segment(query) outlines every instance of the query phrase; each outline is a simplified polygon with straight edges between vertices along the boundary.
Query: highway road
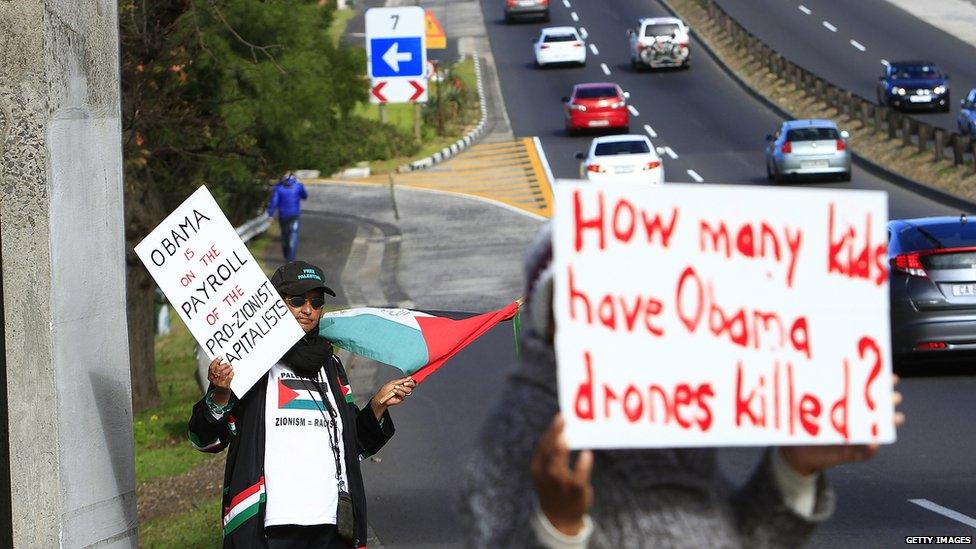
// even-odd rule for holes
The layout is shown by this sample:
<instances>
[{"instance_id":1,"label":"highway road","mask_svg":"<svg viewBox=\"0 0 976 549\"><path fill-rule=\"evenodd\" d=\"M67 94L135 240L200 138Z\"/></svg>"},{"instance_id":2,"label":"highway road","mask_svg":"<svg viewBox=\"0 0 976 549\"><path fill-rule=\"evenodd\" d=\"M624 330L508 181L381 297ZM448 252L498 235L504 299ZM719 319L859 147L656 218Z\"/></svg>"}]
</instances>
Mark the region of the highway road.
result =
<instances>
[{"instance_id":1,"label":"highway road","mask_svg":"<svg viewBox=\"0 0 976 549\"><path fill-rule=\"evenodd\" d=\"M763 139L781 120L746 93L695 43L691 70L633 73L629 67L624 30L641 16L666 15L662 7L650 0L552 0L552 25L574 25L584 30L592 49L587 67L537 70L532 63L531 42L542 23L502 24L500 0L480 0L508 113L516 136L538 136L556 177L576 177L579 168L572 153L586 149L589 137L568 137L563 130L561 97L568 94L573 84L586 81L615 81L632 94L632 130L649 134L657 146L669 147L674 154L663 156L669 181L767 185L763 165ZM915 375L901 382L908 422L899 434L899 441L869 462L836 468L828 474L838 494L838 512L814 534L812 547L893 547L910 535L976 535L976 515L974 461L976 442L971 418L976 417L976 380L971 369L942 375ZM514 360L511 326L505 323L465 350L394 412L398 433L375 461L364 465L370 509L370 523L383 546L393 548L466 547L456 516L457 484L485 417L504 389L503 381ZM511 293L498 287L461 287L443 279L451 272L476 267L493 275L498 265L519 255L497 243L472 240L489 221L467 209L404 193L400 205L402 238L398 284L419 308L449 308L457 302L457 310L486 310ZM807 184L825 188L878 189L888 193L892 218L959 213L955 210L905 190L855 167L852 182ZM321 195L309 208L324 213L343 212L385 223L394 223L383 189L367 188ZM721 450L723 469L736 481L744 479L760 455L757 449ZM528 240L532 224L499 217L490 225L512 231L505 241ZM378 386L396 373L380 366L371 370L372 382L357 384L357 390ZM319 223L329 216L310 216L303 235L320 235L333 230ZM338 245L321 253L323 261L336 262L351 252ZM437 250L444 236L471 246L463 255L456 246ZM333 229L348 240L353 230L341 222ZM442 228L435 218L452 211L450 227ZM931 509L962 514L952 519ZM909 500L928 500L928 509Z\"/></svg>"},{"instance_id":2,"label":"highway road","mask_svg":"<svg viewBox=\"0 0 976 549\"><path fill-rule=\"evenodd\" d=\"M717 0L718 4L758 37L792 61L828 80L871 100L876 97L875 88L882 69L881 60L929 60L936 63L950 75L951 109L949 113L917 113L918 118L954 131L959 110L959 102L976 84L976 69L972 62L976 55L976 48L913 16L884 0L859 0L855 2L842 2L834 0Z\"/></svg>"}]
</instances>

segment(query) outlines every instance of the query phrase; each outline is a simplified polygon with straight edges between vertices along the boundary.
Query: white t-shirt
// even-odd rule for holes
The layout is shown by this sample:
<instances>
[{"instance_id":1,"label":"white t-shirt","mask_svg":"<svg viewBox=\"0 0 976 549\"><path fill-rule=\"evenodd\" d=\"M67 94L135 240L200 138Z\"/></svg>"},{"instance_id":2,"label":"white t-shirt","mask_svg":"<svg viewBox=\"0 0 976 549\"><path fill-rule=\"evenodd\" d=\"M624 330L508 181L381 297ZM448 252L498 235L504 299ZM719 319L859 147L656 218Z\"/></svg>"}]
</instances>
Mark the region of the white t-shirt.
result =
<instances>
[{"instance_id":1,"label":"white t-shirt","mask_svg":"<svg viewBox=\"0 0 976 549\"><path fill-rule=\"evenodd\" d=\"M302 525L335 524L338 499L338 486L334 453L330 442L333 435L331 416L320 400L320 395L311 381L299 377L286 365L278 362L270 371L266 401L265 483L267 495L264 526L289 524ZM342 441L342 421L337 418L338 445L343 482L346 483L344 452ZM319 381L333 409L339 414L323 368L319 374Z\"/></svg>"}]
</instances>

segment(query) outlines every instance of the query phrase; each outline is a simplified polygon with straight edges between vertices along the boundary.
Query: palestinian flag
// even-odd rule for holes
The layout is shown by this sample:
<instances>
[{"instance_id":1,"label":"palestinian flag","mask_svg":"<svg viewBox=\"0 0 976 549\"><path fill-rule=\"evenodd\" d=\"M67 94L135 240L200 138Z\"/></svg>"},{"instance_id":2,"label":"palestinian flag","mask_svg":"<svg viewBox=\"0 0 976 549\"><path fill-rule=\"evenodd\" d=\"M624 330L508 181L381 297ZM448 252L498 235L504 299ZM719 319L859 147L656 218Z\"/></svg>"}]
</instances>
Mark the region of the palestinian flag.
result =
<instances>
[{"instance_id":1,"label":"palestinian flag","mask_svg":"<svg viewBox=\"0 0 976 549\"><path fill-rule=\"evenodd\" d=\"M297 379L278 379L278 409L301 410L322 410L321 398L313 384L309 382Z\"/></svg>"},{"instance_id":2,"label":"palestinian flag","mask_svg":"<svg viewBox=\"0 0 976 549\"><path fill-rule=\"evenodd\" d=\"M434 316L426 313L404 309L356 308L324 314L320 321L320 335L339 347L368 358L393 366L420 383L458 352L500 322L514 317L517 313L520 302L516 301L502 309L459 320Z\"/></svg>"}]
</instances>

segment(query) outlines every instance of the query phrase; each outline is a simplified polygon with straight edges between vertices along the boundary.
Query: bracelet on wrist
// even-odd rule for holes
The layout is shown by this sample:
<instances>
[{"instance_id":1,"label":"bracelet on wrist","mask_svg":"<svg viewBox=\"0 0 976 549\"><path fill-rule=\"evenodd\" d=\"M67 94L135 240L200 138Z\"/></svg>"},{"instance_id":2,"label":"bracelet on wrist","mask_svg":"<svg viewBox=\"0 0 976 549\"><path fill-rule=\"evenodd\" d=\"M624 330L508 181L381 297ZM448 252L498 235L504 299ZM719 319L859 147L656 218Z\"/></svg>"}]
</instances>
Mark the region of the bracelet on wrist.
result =
<instances>
[{"instance_id":1,"label":"bracelet on wrist","mask_svg":"<svg viewBox=\"0 0 976 549\"><path fill-rule=\"evenodd\" d=\"M219 416L229 412L233 406L233 398L231 397L225 405L219 405L212 401L216 390L210 390L205 397L205 402L212 413Z\"/></svg>"}]
</instances>

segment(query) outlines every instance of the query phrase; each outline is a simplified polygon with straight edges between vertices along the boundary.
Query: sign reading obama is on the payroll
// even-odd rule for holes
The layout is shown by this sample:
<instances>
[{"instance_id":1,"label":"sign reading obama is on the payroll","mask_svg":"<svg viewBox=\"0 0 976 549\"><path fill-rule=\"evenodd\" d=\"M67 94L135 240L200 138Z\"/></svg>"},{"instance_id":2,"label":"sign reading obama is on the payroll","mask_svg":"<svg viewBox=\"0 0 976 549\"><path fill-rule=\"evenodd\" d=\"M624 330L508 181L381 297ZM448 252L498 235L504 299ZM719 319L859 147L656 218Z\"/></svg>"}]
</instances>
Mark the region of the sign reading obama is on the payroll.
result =
<instances>
[{"instance_id":1,"label":"sign reading obama is on the payroll","mask_svg":"<svg viewBox=\"0 0 976 549\"><path fill-rule=\"evenodd\" d=\"M240 398L259 379L304 335L304 331L288 310L285 304L205 186L201 186L135 247L135 251L192 334L210 359L220 356L235 369L231 389Z\"/></svg>"},{"instance_id":2,"label":"sign reading obama is on the payroll","mask_svg":"<svg viewBox=\"0 0 976 549\"><path fill-rule=\"evenodd\" d=\"M556 185L553 236L555 280L554 293L559 400L571 448L618 448L861 443L894 441L886 239L886 194L878 192L707 185L620 186L564 181Z\"/></svg>"}]
</instances>

